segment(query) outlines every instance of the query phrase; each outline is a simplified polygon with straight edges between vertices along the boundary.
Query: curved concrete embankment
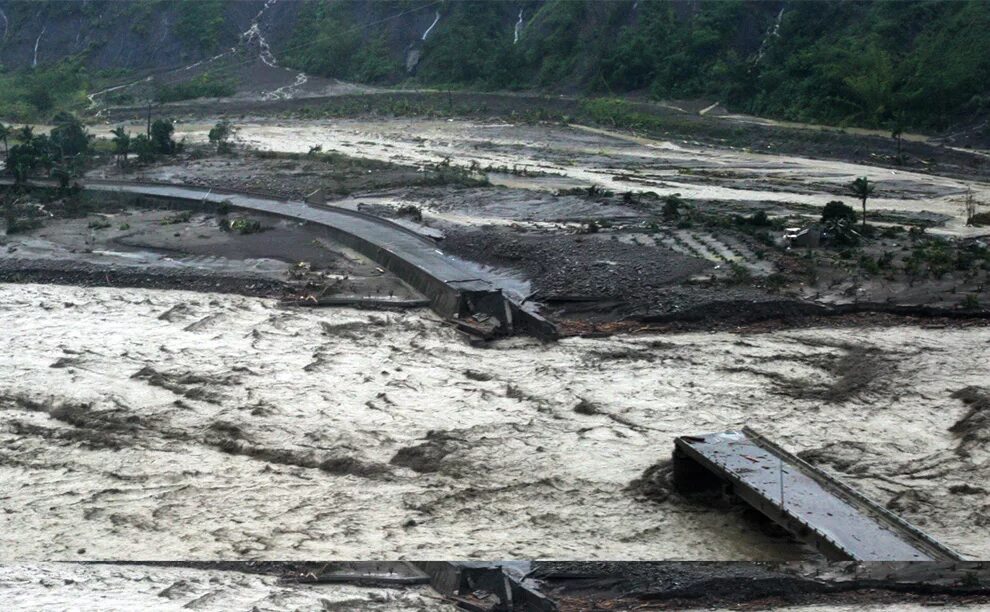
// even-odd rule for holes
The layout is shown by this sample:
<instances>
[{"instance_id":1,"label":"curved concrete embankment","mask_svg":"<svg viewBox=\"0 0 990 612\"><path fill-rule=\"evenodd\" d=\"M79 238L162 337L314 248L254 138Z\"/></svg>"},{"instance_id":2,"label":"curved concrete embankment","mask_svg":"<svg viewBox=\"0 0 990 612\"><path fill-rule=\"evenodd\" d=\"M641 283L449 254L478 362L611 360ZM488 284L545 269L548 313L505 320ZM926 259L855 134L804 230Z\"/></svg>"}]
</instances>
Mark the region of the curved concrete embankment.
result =
<instances>
[{"instance_id":1,"label":"curved concrete embankment","mask_svg":"<svg viewBox=\"0 0 990 612\"><path fill-rule=\"evenodd\" d=\"M434 242L405 227L376 216L326 205L316 205L301 201L279 199L264 195L186 185L88 179L81 185L86 192L103 192L139 198L152 198L210 205L218 205L225 202L234 208L275 215L321 225L338 241L368 257L424 294L439 315L451 318L462 318L474 315L485 315L500 322L496 333L502 334L518 332L531 334L543 338L556 337L556 328L541 317L525 310L504 294L496 279L486 278L440 250ZM53 187L50 181L38 181L32 184L41 187ZM10 184L10 180L0 180L0 184Z\"/></svg>"}]
</instances>

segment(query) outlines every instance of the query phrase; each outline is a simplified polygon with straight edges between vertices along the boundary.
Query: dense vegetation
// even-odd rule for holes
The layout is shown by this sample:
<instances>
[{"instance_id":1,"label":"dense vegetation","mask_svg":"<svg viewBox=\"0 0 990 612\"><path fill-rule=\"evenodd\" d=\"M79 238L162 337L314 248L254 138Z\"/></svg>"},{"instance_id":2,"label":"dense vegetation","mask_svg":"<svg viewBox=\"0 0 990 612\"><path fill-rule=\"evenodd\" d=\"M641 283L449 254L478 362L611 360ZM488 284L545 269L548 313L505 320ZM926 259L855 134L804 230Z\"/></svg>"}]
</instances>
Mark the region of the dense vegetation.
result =
<instances>
[{"instance_id":1,"label":"dense vegetation","mask_svg":"<svg viewBox=\"0 0 990 612\"><path fill-rule=\"evenodd\" d=\"M164 103L203 97L221 97L233 95L236 91L236 79L220 75L210 72L206 72L190 80L173 83L164 83L156 86L154 95L157 101Z\"/></svg>"},{"instance_id":2,"label":"dense vegetation","mask_svg":"<svg viewBox=\"0 0 990 612\"><path fill-rule=\"evenodd\" d=\"M461 0L303 0L280 6L279 21L267 35L281 64L319 75L366 82L481 89L535 89L603 97L633 94L659 99L703 98L720 101L735 110L795 120L872 126L941 129L990 112L990 3L983 0L916 0L893 2L874 0L613 0L522 0L493 2ZM152 37L176 44L176 55L154 60L159 63L197 60L237 42L245 21L263 5L216 0L134 0L130 2L32 2L9 0L1 3L12 23L30 23L19 43L22 54L31 50L42 24L63 18L63 28L82 28L87 47L68 46L34 70L24 65L0 70L0 116L20 120L47 115L74 103L77 111L96 70L96 56L107 70L105 48L147 43ZM158 87L157 96L162 102L191 97L227 95L235 86L228 75L218 74ZM0 58L14 40L10 37L0 44ZM161 24L169 24L170 34L162 39ZM517 42L515 35L520 12L523 19ZM129 60L140 61L142 53L128 53ZM438 12L439 21L422 40Z\"/></svg>"},{"instance_id":3,"label":"dense vegetation","mask_svg":"<svg viewBox=\"0 0 990 612\"><path fill-rule=\"evenodd\" d=\"M57 178L64 189L72 179L80 176L92 159L100 154L98 147L94 146L94 137L75 114L59 110L52 119L53 126L47 134L36 134L34 127L27 125L17 128L0 122L0 140L4 148L4 173L13 176L15 184L21 184L36 176ZM114 159L121 165L128 164L128 154L135 154L140 162L152 161L159 155L174 155L182 150L184 144L174 141L174 122L170 119L157 119L150 125L148 134L131 135L122 127L115 128L112 142ZM229 136L232 128L229 124L224 124Z\"/></svg>"},{"instance_id":4,"label":"dense vegetation","mask_svg":"<svg viewBox=\"0 0 990 612\"><path fill-rule=\"evenodd\" d=\"M377 81L396 75L401 68L401 61L390 51L384 30L376 31L361 27L360 17L355 12L353 3L335 2L308 2L301 7L291 39L280 52L282 63L292 66L309 73L365 82ZM368 4L366 18L373 21L380 21L390 14L403 11L403 2L383 1Z\"/></svg>"},{"instance_id":5,"label":"dense vegetation","mask_svg":"<svg viewBox=\"0 0 990 612\"><path fill-rule=\"evenodd\" d=\"M56 65L32 70L28 69L0 73L0 117L10 120L21 121L28 121L41 118L47 121L56 108L69 108L81 106L86 102L86 88L90 79L86 70L77 62L66 61Z\"/></svg>"},{"instance_id":6,"label":"dense vegetation","mask_svg":"<svg viewBox=\"0 0 990 612\"><path fill-rule=\"evenodd\" d=\"M301 10L305 17L286 47L285 63L319 74L366 81L403 79L400 61L408 47L422 46L422 59L415 69L415 79L425 84L504 89L538 88L612 95L637 91L655 98L713 97L739 110L797 120L893 127L898 124L938 129L990 106L990 3L981 0L888 2L869 1L759 2L739 0L672 2L665 0L606 2L555 0L544 2L444 2L437 26L425 42L415 40L416 30L398 41L385 24L361 25L408 7L408 3L376 3L372 20L358 1L309 0ZM517 45L513 41L513 26L521 8L526 22Z\"/></svg>"},{"instance_id":7,"label":"dense vegetation","mask_svg":"<svg viewBox=\"0 0 990 612\"><path fill-rule=\"evenodd\" d=\"M221 33L225 24L224 9L225 0L180 0L175 7L178 17L175 28L176 35L206 51L213 51L219 46Z\"/></svg>"}]
</instances>

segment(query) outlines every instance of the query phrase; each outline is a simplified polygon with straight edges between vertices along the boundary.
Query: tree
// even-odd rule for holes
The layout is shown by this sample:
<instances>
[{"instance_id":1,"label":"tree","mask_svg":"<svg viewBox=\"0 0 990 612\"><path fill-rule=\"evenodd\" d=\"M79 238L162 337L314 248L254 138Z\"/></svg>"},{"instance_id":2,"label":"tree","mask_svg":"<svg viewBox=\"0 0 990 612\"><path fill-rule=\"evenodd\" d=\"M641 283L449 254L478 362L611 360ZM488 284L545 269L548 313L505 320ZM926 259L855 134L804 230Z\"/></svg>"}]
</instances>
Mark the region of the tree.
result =
<instances>
[{"instance_id":1,"label":"tree","mask_svg":"<svg viewBox=\"0 0 990 612\"><path fill-rule=\"evenodd\" d=\"M51 169L57 153L47 135L39 135L26 142L10 147L7 159L8 170L13 174L16 184L23 184L38 169Z\"/></svg>"},{"instance_id":2,"label":"tree","mask_svg":"<svg viewBox=\"0 0 990 612\"><path fill-rule=\"evenodd\" d=\"M114 136L112 140L114 147L114 153L119 164L123 166L127 165L127 157L131 148L131 135L124 130L123 126L119 126L112 131Z\"/></svg>"},{"instance_id":3,"label":"tree","mask_svg":"<svg viewBox=\"0 0 990 612\"><path fill-rule=\"evenodd\" d=\"M236 131L236 128L226 119L215 124L208 134L209 142L215 145L218 153L225 153L230 151L232 147L230 139Z\"/></svg>"},{"instance_id":4,"label":"tree","mask_svg":"<svg viewBox=\"0 0 990 612\"><path fill-rule=\"evenodd\" d=\"M131 148L137 155L138 161L142 163L146 163L154 160L156 151L154 143L144 134L139 134L131 139Z\"/></svg>"},{"instance_id":5,"label":"tree","mask_svg":"<svg viewBox=\"0 0 990 612\"><path fill-rule=\"evenodd\" d=\"M14 133L16 139L23 143L28 143L32 140L34 136L32 127L28 125L25 125L18 129Z\"/></svg>"},{"instance_id":6,"label":"tree","mask_svg":"<svg viewBox=\"0 0 990 612\"><path fill-rule=\"evenodd\" d=\"M8 139L12 134L12 127L0 123L0 140L2 140L4 145L4 152L5 158L9 154L8 143Z\"/></svg>"},{"instance_id":7,"label":"tree","mask_svg":"<svg viewBox=\"0 0 990 612\"><path fill-rule=\"evenodd\" d=\"M840 201L830 201L825 206L822 213L821 222L830 238L837 243L855 242L855 237L852 229L856 222L856 214L853 208Z\"/></svg>"},{"instance_id":8,"label":"tree","mask_svg":"<svg viewBox=\"0 0 990 612\"><path fill-rule=\"evenodd\" d=\"M966 225L985 225L990 215L979 212L980 207L987 205L982 202L977 200L974 196L971 188L969 188L966 195L963 200L964 213L966 218Z\"/></svg>"},{"instance_id":9,"label":"tree","mask_svg":"<svg viewBox=\"0 0 990 612\"><path fill-rule=\"evenodd\" d=\"M28 144L18 144L10 148L7 158L7 169L14 176L15 185L20 185L26 182L37 163L37 157L34 153L33 148Z\"/></svg>"},{"instance_id":10,"label":"tree","mask_svg":"<svg viewBox=\"0 0 990 612\"><path fill-rule=\"evenodd\" d=\"M73 157L81 154L85 154L88 150L92 135L88 134L82 123L75 115L65 112L60 112L55 115L53 121L55 125L50 132L50 140L58 151L60 157Z\"/></svg>"},{"instance_id":11,"label":"tree","mask_svg":"<svg viewBox=\"0 0 990 612\"><path fill-rule=\"evenodd\" d=\"M672 220L678 218L680 213L680 210L684 203L680 198L678 194L672 194L664 197L664 205L662 211L663 216L667 220Z\"/></svg>"},{"instance_id":12,"label":"tree","mask_svg":"<svg viewBox=\"0 0 990 612\"><path fill-rule=\"evenodd\" d=\"M902 141L903 129L900 125L896 125L892 128L891 137L895 139L897 149L896 162L899 166L904 163L902 152Z\"/></svg>"},{"instance_id":13,"label":"tree","mask_svg":"<svg viewBox=\"0 0 990 612\"><path fill-rule=\"evenodd\" d=\"M155 152L169 155L175 153L176 149L176 144L172 137L174 130L174 126L171 120L165 120L159 119L154 121L151 127L150 140Z\"/></svg>"},{"instance_id":14,"label":"tree","mask_svg":"<svg viewBox=\"0 0 990 612\"><path fill-rule=\"evenodd\" d=\"M866 226L866 207L868 197L874 193L875 187L872 183L871 184L866 176L856 178L853 182L850 183L850 189L855 196L861 199L863 211L862 223L864 230Z\"/></svg>"}]
</instances>

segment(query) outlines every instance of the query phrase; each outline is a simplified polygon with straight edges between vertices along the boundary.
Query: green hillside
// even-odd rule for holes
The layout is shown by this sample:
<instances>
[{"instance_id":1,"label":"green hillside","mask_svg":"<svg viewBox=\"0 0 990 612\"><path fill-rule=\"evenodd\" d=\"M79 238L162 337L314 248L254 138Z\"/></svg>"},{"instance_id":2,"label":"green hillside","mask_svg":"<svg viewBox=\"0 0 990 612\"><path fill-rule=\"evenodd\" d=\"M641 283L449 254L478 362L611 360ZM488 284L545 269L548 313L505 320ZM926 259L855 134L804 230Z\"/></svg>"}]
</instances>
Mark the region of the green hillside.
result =
<instances>
[{"instance_id":1,"label":"green hillside","mask_svg":"<svg viewBox=\"0 0 990 612\"><path fill-rule=\"evenodd\" d=\"M508 1L444 0L305 0L273 4L265 33L280 64L319 75L366 83L416 85L488 90L529 90L592 96L634 96L658 99L702 98L723 103L732 110L800 121L938 130L959 124L973 125L990 112L990 2L983 0L866 1L862 0L530 0ZM263 1L155 0L68 2L0 0L0 8L13 24L0 45L0 110L7 118L43 115L68 102L78 105L96 78L137 70L183 65L235 45ZM168 92L170 99L204 92L219 96L232 86L218 73L202 83Z\"/></svg>"},{"instance_id":2,"label":"green hillside","mask_svg":"<svg viewBox=\"0 0 990 612\"><path fill-rule=\"evenodd\" d=\"M627 0L614 2L550 0L543 2L483 2L457 1L440 3L441 20L424 44L414 80L426 84L492 89L541 89L596 94L644 93L655 98L714 97L736 110L791 119L876 126L901 121L911 127L941 128L987 109L990 95L990 3L981 0L878 2L840 0L791 2ZM370 21L412 6L409 2L374 3L369 10L362 1L309 0L301 11L306 17L285 45L284 62L314 73L348 79L387 82L403 79L401 50L388 44L397 37L390 23L362 27L362 19ZM513 44L512 27L521 7L526 20L518 44Z\"/></svg>"}]
</instances>

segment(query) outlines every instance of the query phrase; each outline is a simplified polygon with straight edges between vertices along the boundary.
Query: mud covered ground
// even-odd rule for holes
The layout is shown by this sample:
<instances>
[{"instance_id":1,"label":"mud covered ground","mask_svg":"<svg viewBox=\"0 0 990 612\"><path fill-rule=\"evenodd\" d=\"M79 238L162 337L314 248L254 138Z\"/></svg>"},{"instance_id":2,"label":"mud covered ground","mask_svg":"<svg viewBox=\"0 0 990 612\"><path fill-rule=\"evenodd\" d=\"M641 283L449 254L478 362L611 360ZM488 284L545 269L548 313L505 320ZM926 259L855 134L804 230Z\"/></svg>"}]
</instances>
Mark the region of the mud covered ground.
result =
<instances>
[{"instance_id":1,"label":"mud covered ground","mask_svg":"<svg viewBox=\"0 0 990 612\"><path fill-rule=\"evenodd\" d=\"M333 240L322 228L269 215L234 213L220 215L179 208L130 207L88 202L85 209L70 216L62 214L59 202L36 203L45 211L38 228L0 236L0 280L7 282L47 282L65 284L191 289L310 301L333 299L402 304L423 301L421 296L393 275L361 255Z\"/></svg>"},{"instance_id":2,"label":"mud covered ground","mask_svg":"<svg viewBox=\"0 0 990 612\"><path fill-rule=\"evenodd\" d=\"M625 124L625 112L640 113L651 119L630 123L649 136L725 147L730 146L760 152L789 154L883 166L899 165L926 171L936 168L939 174L978 178L989 173L986 136L974 130L950 133L939 136L904 133L900 148L886 130L847 128L789 122L731 113L711 101L683 100L651 103L629 101L612 117L589 112L580 98L491 92L384 90L336 82L324 92L279 99L250 96L240 99L195 100L165 105L164 112L188 121L220 113L228 117L242 119L246 116L274 116L282 118L304 119L370 116L398 118L421 117L434 119L467 118L482 121L549 121L614 127ZM147 109L143 106L111 109L115 119L143 119ZM897 154L902 155L902 164L895 164Z\"/></svg>"},{"instance_id":3,"label":"mud covered ground","mask_svg":"<svg viewBox=\"0 0 990 612\"><path fill-rule=\"evenodd\" d=\"M245 145L262 150L304 153L314 146L356 157L420 166L447 160L459 166L474 166L489 173L493 184L549 191L594 184L617 193L628 191L651 191L661 195L677 193L688 199L823 206L827 201L846 195L845 184L858 176L867 176L879 186L872 203L872 210L945 214L947 229L957 233L969 233L959 220L963 213L958 198L970 188L980 200L989 201L987 187L981 182L944 177L936 174L787 155L775 155L681 141L653 140L616 132L578 126L534 125L456 120L358 118L308 121L259 119L239 122L238 140ZM193 142L205 142L210 122L179 124L177 134Z\"/></svg>"},{"instance_id":4,"label":"mud covered ground","mask_svg":"<svg viewBox=\"0 0 990 612\"><path fill-rule=\"evenodd\" d=\"M317 558L802 559L813 555L738 507L713 507L681 498L669 489L667 464L673 436L750 426L860 489L969 557L987 557L988 471L986 374L988 327L811 329L760 334L704 333L566 340L550 346L519 338L476 348L424 311L378 314L342 309L317 311L279 308L273 301L227 295L30 285L2 285L0 319L7 348L0 358L0 527L0 543L11 557L144 559Z\"/></svg>"},{"instance_id":5,"label":"mud covered ground","mask_svg":"<svg viewBox=\"0 0 990 612\"><path fill-rule=\"evenodd\" d=\"M219 157L193 152L181 158L126 171L101 167L90 174L262 191L296 199L316 192L333 204L389 217L439 240L439 248L529 282L528 300L542 304L542 312L553 320L580 328L618 321L652 322L660 318L697 319L709 327L769 317L785 322L808 301L828 306L864 303L874 310L932 309L980 311L990 307L988 229L965 225L963 200L971 193L983 211L990 201L985 182L940 175L941 167L883 167L856 162L752 152L738 147L685 140L653 140L625 133L579 126L451 119L359 117L340 119L298 120L255 117L238 122L240 155ZM784 227L801 227L818 218L825 202L838 199L859 207L846 186L855 176L868 176L878 189L868 204L875 235L856 248L829 248L810 253L785 250L779 243ZM210 121L179 123L178 133L194 149L205 140ZM683 207L669 216L664 207L676 193ZM748 223L756 211L768 214L774 222ZM864 151L877 143L862 135ZM726 310L737 311L727 322Z\"/></svg>"},{"instance_id":6,"label":"mud covered ground","mask_svg":"<svg viewBox=\"0 0 990 612\"><path fill-rule=\"evenodd\" d=\"M970 188L977 200L990 204L990 193L983 181L939 175L938 168L880 167L842 158L826 159L771 153L685 139L651 139L623 132L577 125L510 123L500 120L357 117L301 120L250 116L235 119L238 143L256 150L303 154L318 146L324 152L417 168L448 161L451 165L485 172L494 185L548 192L593 185L618 193L648 191L662 196L677 193L686 199L720 203L745 203L750 207L767 206L809 212L836 198L855 202L845 185L855 177L866 176L878 186L869 208L875 213L898 213L916 221L935 220L952 234L971 235L982 232L966 228L961 199ZM202 116L176 125L176 137L191 144L205 143L214 120ZM864 137L859 146L866 152L875 144ZM218 186L226 182L223 176L216 176ZM96 128L97 135L106 137L109 133ZM320 177L311 175L311 181L319 183Z\"/></svg>"}]
</instances>

